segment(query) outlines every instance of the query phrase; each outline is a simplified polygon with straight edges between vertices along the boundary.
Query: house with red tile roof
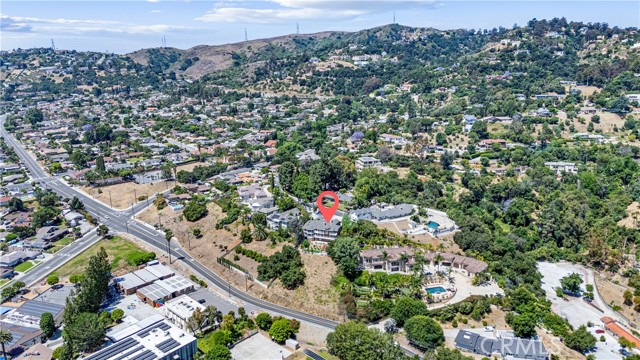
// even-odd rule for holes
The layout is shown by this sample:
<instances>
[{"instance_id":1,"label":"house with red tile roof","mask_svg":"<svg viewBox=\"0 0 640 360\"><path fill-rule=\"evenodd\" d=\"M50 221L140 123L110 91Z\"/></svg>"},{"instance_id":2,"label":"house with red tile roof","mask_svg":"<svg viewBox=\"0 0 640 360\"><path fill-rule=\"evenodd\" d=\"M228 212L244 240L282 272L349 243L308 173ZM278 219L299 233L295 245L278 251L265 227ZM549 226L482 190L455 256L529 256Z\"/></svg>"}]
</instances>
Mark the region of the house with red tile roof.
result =
<instances>
[{"instance_id":1,"label":"house with red tile roof","mask_svg":"<svg viewBox=\"0 0 640 360\"><path fill-rule=\"evenodd\" d=\"M628 341L634 344L636 348L640 348L640 340L618 324L613 318L606 316L601 318L601 320L604 324L605 328L614 336L620 338L624 338Z\"/></svg>"}]
</instances>

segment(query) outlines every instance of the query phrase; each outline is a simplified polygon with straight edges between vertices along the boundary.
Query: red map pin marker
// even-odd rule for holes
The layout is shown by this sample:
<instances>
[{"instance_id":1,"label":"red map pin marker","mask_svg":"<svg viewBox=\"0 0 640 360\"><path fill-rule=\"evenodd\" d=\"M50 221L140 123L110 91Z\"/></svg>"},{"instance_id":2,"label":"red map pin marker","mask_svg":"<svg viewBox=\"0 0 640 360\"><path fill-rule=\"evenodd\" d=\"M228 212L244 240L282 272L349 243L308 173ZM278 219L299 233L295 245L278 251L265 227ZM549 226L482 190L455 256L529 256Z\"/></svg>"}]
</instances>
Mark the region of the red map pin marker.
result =
<instances>
[{"instance_id":1,"label":"red map pin marker","mask_svg":"<svg viewBox=\"0 0 640 360\"><path fill-rule=\"evenodd\" d=\"M338 195L331 191L324 191L318 196L317 201L317 205L319 210L323 216L326 222L329 223L336 212L338 208L339 204L339 200ZM334 202L333 207L327 207L323 205L323 197L329 197L333 198Z\"/></svg>"}]
</instances>

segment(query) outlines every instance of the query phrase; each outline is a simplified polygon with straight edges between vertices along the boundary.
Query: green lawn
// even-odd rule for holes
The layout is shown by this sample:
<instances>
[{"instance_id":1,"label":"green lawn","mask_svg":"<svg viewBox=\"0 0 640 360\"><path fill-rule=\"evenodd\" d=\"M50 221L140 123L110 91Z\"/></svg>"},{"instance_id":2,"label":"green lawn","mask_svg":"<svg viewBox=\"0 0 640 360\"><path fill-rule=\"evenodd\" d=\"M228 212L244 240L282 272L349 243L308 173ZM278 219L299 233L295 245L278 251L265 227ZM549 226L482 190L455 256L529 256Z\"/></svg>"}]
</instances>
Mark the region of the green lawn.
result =
<instances>
[{"instance_id":1,"label":"green lawn","mask_svg":"<svg viewBox=\"0 0 640 360\"><path fill-rule=\"evenodd\" d=\"M54 246L64 246L68 245L73 242L73 239L70 237L65 237L53 243Z\"/></svg>"},{"instance_id":2,"label":"green lawn","mask_svg":"<svg viewBox=\"0 0 640 360\"><path fill-rule=\"evenodd\" d=\"M206 354L220 341L224 342L226 338L226 340L230 340L229 335L225 336L224 335L225 332L222 329L217 331L211 332L202 337L198 338L197 342L197 346L200 351ZM225 344L220 344L223 345Z\"/></svg>"},{"instance_id":3,"label":"green lawn","mask_svg":"<svg viewBox=\"0 0 640 360\"><path fill-rule=\"evenodd\" d=\"M14 270L18 272L25 272L30 269L36 265L31 261L26 261L14 267Z\"/></svg>"},{"instance_id":4,"label":"green lawn","mask_svg":"<svg viewBox=\"0 0 640 360\"><path fill-rule=\"evenodd\" d=\"M100 248L104 246L110 261L112 270L129 268L134 269L131 259L145 252L130 241L118 237L114 237L110 239L102 239L51 274L61 277L66 277L75 274L79 274L84 271L89 257L98 253Z\"/></svg>"},{"instance_id":5,"label":"green lawn","mask_svg":"<svg viewBox=\"0 0 640 360\"><path fill-rule=\"evenodd\" d=\"M328 360L339 360L339 358L330 354L326 351L317 351L317 353L323 357Z\"/></svg>"}]
</instances>

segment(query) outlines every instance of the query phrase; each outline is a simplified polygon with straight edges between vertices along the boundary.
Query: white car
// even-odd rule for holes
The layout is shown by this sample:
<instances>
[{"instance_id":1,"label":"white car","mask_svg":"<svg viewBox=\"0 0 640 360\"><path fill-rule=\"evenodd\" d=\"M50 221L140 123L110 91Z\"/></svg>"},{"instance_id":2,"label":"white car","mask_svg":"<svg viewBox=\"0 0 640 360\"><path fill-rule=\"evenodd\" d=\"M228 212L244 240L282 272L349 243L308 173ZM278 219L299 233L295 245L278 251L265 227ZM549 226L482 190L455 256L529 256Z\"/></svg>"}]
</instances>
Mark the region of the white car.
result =
<instances>
[{"instance_id":1,"label":"white car","mask_svg":"<svg viewBox=\"0 0 640 360\"><path fill-rule=\"evenodd\" d=\"M486 332L490 332L494 331L494 328L491 326L486 326L485 328L484 326L484 331Z\"/></svg>"}]
</instances>

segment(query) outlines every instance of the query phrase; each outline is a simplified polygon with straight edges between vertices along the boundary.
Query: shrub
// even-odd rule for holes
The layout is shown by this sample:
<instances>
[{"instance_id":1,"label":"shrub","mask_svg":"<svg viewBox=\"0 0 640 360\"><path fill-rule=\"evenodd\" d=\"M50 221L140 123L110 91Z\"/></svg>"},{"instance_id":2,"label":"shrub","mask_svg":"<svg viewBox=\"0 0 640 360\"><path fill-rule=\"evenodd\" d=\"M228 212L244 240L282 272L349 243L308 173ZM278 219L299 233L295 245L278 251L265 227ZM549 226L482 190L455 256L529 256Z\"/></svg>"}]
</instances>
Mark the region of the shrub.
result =
<instances>
[{"instance_id":1,"label":"shrub","mask_svg":"<svg viewBox=\"0 0 640 360\"><path fill-rule=\"evenodd\" d=\"M51 275L47 277L46 281L48 285L54 285L58 283L59 281L59 277L55 275Z\"/></svg>"},{"instance_id":2,"label":"shrub","mask_svg":"<svg viewBox=\"0 0 640 360\"><path fill-rule=\"evenodd\" d=\"M124 311L121 309L114 309L111 314L111 319L112 321L117 323L118 322L122 319L124 315Z\"/></svg>"},{"instance_id":3,"label":"shrub","mask_svg":"<svg viewBox=\"0 0 640 360\"><path fill-rule=\"evenodd\" d=\"M273 321L271 315L267 313L260 313L256 318L256 323L259 328L266 331L270 329L271 326Z\"/></svg>"},{"instance_id":4,"label":"shrub","mask_svg":"<svg viewBox=\"0 0 640 360\"><path fill-rule=\"evenodd\" d=\"M131 254L127 257L127 263L130 265L134 266L138 266L148 262L155 259L157 255L153 252L138 251Z\"/></svg>"},{"instance_id":5,"label":"shrub","mask_svg":"<svg viewBox=\"0 0 640 360\"><path fill-rule=\"evenodd\" d=\"M269 257L252 250L241 247L243 246L238 246L235 248L235 252L243 255L254 260L255 261L261 263L267 261Z\"/></svg>"},{"instance_id":6,"label":"shrub","mask_svg":"<svg viewBox=\"0 0 640 360\"><path fill-rule=\"evenodd\" d=\"M202 218L207 215L208 211L207 210L206 205L198 201L190 201L188 205L184 209L183 214L186 220L193 222L198 220Z\"/></svg>"},{"instance_id":7,"label":"shrub","mask_svg":"<svg viewBox=\"0 0 640 360\"><path fill-rule=\"evenodd\" d=\"M408 339L410 343L421 349L433 349L444 343L444 334L442 329L439 324L429 317L422 315L417 315L407 320L404 328Z\"/></svg>"},{"instance_id":8,"label":"shrub","mask_svg":"<svg viewBox=\"0 0 640 360\"><path fill-rule=\"evenodd\" d=\"M285 341L292 335L293 335L294 331L289 320L282 318L273 322L269 330L269 334L276 342L281 343Z\"/></svg>"},{"instance_id":9,"label":"shrub","mask_svg":"<svg viewBox=\"0 0 640 360\"><path fill-rule=\"evenodd\" d=\"M72 274L69 279L70 282L74 284L76 284L80 283L83 277L83 274Z\"/></svg>"}]
</instances>

